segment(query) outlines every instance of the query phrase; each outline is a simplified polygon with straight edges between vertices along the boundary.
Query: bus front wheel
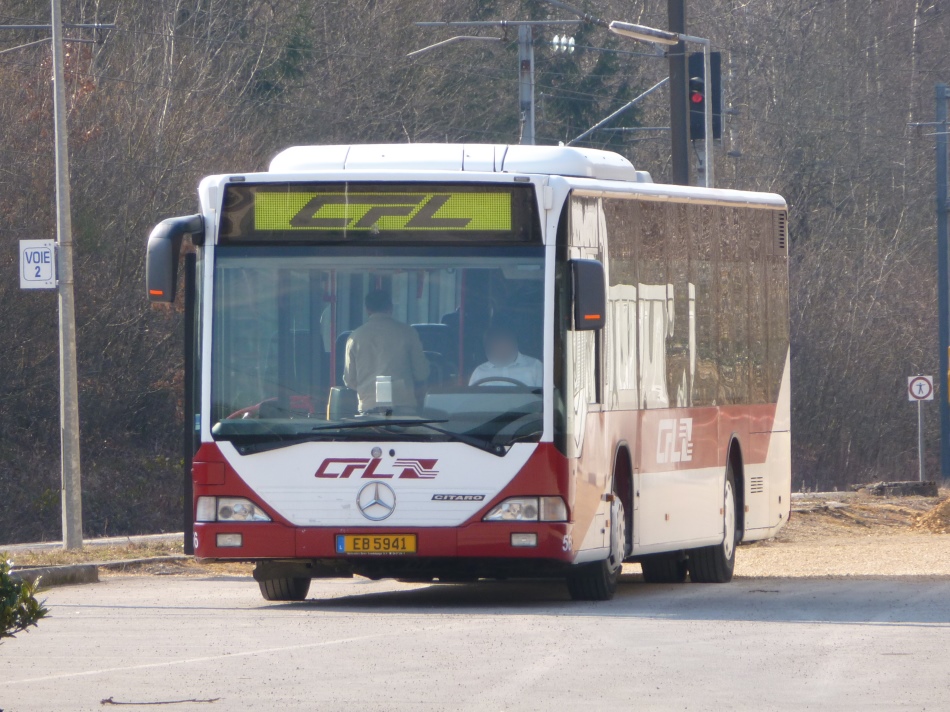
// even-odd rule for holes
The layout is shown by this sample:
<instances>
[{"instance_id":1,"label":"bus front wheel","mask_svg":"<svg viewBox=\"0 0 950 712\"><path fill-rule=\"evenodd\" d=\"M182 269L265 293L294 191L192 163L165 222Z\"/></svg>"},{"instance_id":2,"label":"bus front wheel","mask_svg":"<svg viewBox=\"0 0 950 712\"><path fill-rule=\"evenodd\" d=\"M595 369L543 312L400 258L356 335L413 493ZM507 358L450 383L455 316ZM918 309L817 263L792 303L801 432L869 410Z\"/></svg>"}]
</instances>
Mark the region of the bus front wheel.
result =
<instances>
[{"instance_id":1,"label":"bus front wheel","mask_svg":"<svg viewBox=\"0 0 950 712\"><path fill-rule=\"evenodd\" d=\"M311 579L295 577L282 577L260 580L258 584L263 598L268 601L302 601L306 599L309 590Z\"/></svg>"},{"instance_id":2,"label":"bus front wheel","mask_svg":"<svg viewBox=\"0 0 950 712\"><path fill-rule=\"evenodd\" d=\"M723 540L722 544L693 549L688 552L688 568L691 581L703 583L726 583L732 580L734 572L736 545L741 533L738 529L734 478L731 463L726 472L723 496Z\"/></svg>"},{"instance_id":3,"label":"bus front wheel","mask_svg":"<svg viewBox=\"0 0 950 712\"><path fill-rule=\"evenodd\" d=\"M629 550L625 511L622 499L615 494L611 502L610 517L610 554L607 559L580 565L568 575L567 582L569 592L572 600L604 601L612 599L616 590L626 552Z\"/></svg>"}]
</instances>

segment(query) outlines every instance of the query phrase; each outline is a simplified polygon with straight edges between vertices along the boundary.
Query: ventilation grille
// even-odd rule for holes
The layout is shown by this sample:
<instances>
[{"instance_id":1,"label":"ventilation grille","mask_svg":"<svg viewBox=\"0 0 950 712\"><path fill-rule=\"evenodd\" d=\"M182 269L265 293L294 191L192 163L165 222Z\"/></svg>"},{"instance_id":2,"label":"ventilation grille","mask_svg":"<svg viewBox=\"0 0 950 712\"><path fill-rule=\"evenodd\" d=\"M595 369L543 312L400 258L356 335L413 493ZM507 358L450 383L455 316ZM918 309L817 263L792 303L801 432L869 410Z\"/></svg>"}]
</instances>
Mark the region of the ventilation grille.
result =
<instances>
[{"instance_id":1,"label":"ventilation grille","mask_svg":"<svg viewBox=\"0 0 950 712\"><path fill-rule=\"evenodd\" d=\"M750 493L755 494L764 493L764 476L756 476L751 478L750 483Z\"/></svg>"},{"instance_id":2,"label":"ventilation grille","mask_svg":"<svg viewBox=\"0 0 950 712\"><path fill-rule=\"evenodd\" d=\"M787 211L780 211L776 213L776 250L778 254L785 254L787 249Z\"/></svg>"}]
</instances>

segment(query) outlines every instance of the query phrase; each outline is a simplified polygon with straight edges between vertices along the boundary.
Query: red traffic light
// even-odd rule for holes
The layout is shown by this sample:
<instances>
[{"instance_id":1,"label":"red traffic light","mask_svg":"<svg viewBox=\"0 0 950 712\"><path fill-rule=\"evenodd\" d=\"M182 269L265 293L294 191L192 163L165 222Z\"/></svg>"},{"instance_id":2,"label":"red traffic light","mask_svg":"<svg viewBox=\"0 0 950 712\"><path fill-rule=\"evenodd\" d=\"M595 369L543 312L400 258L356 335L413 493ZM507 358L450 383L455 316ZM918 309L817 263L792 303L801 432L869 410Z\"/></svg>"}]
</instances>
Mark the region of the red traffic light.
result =
<instances>
[{"instance_id":1,"label":"red traffic light","mask_svg":"<svg viewBox=\"0 0 950 712\"><path fill-rule=\"evenodd\" d=\"M704 102L704 96L700 91L695 91L690 94L690 99L692 103L697 104Z\"/></svg>"}]
</instances>

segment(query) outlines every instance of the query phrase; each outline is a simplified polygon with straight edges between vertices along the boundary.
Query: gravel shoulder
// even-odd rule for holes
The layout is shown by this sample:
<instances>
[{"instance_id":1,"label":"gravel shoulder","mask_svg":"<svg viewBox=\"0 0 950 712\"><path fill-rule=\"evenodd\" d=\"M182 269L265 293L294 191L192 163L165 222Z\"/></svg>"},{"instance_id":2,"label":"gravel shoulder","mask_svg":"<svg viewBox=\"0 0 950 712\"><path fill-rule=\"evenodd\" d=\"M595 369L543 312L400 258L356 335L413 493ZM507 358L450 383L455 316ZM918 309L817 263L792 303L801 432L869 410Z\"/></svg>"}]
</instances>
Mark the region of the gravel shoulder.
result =
<instances>
[{"instance_id":1,"label":"gravel shoulder","mask_svg":"<svg viewBox=\"0 0 950 712\"><path fill-rule=\"evenodd\" d=\"M793 496L791 520L775 539L741 547L737 553L736 576L741 577L833 577L950 576L950 491L941 490L939 498L914 497L882 498L860 492L822 493Z\"/></svg>"},{"instance_id":2,"label":"gravel shoulder","mask_svg":"<svg viewBox=\"0 0 950 712\"><path fill-rule=\"evenodd\" d=\"M743 546L737 551L736 576L742 578L923 577L950 577L950 490L943 489L938 498L916 497L884 498L861 492L793 494L792 514L788 523L775 539ZM103 577L139 575L206 576L249 576L253 567L248 563L201 565L191 560L161 560L157 558L181 555L180 534L157 541L128 541L127 546L113 540L106 546L90 546L80 552L22 550L11 554L18 566L46 566L71 563L87 563L156 557L152 562L138 562L126 568L100 571ZM640 572L639 564L625 564L624 574L635 579Z\"/></svg>"},{"instance_id":3,"label":"gravel shoulder","mask_svg":"<svg viewBox=\"0 0 950 712\"><path fill-rule=\"evenodd\" d=\"M913 497L883 498L860 492L822 493L793 496L791 519L775 539L743 546L737 552L736 576L741 579L760 578L913 577L950 577L950 491L942 489L938 498ZM142 567L139 571L160 575L250 575L252 567L246 564L218 564L207 566L187 563L163 563ZM627 580L639 580L639 564L625 564L624 573ZM129 572L103 572L104 576L128 575Z\"/></svg>"}]
</instances>

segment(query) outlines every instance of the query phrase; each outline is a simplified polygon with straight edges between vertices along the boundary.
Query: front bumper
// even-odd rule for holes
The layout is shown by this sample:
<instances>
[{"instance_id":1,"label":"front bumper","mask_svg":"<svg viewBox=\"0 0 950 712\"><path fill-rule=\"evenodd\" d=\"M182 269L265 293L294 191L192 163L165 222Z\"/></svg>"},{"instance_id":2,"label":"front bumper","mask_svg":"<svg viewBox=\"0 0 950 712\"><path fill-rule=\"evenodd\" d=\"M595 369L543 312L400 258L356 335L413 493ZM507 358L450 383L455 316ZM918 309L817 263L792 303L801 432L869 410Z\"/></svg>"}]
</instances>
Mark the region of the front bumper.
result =
<instances>
[{"instance_id":1,"label":"front bumper","mask_svg":"<svg viewBox=\"0 0 950 712\"><path fill-rule=\"evenodd\" d=\"M272 559L335 559L358 560L367 558L432 559L538 559L569 564L573 559L570 543L572 524L566 523L527 522L518 523L496 522L477 522L453 528L359 527L295 527L276 522L257 523L195 523L195 555L198 559L249 561ZM412 555L369 556L336 553L336 536L343 534L369 535L380 534L416 534L418 551ZM537 546L511 546L512 533L537 533ZM241 534L241 547L218 546L218 534Z\"/></svg>"}]
</instances>

